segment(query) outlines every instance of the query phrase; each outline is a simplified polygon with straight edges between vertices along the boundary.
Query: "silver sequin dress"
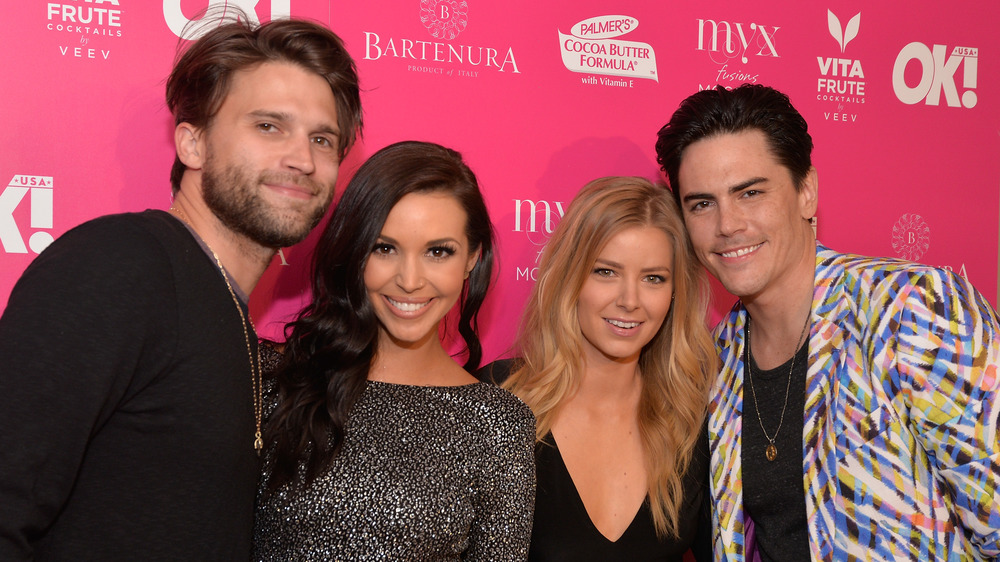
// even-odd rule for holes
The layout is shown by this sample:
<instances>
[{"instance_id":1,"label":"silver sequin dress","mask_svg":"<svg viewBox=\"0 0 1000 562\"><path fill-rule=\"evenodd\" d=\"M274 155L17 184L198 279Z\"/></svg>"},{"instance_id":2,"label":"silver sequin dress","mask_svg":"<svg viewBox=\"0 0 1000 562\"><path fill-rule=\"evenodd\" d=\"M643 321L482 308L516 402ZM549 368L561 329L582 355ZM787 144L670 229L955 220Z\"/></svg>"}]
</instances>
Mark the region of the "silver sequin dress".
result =
<instances>
[{"instance_id":1,"label":"silver sequin dress","mask_svg":"<svg viewBox=\"0 0 1000 562\"><path fill-rule=\"evenodd\" d=\"M253 561L358 560L425 561L464 560L499 561L526 560L529 543L535 490L534 447L534 418L528 407L509 393L486 382L454 387L426 387L370 382L349 417L344 445L331 468L304 491L284 488L269 497L260 494L256 514Z\"/></svg>"}]
</instances>

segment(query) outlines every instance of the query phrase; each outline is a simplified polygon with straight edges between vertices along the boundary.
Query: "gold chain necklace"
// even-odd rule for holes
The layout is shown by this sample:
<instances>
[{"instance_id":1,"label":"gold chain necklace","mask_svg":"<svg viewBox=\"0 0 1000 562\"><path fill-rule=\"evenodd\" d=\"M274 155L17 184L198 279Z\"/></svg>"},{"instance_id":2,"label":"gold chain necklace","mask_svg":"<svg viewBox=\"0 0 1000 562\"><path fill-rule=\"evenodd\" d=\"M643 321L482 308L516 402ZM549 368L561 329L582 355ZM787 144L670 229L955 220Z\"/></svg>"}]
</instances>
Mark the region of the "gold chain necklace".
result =
<instances>
[{"instance_id":1,"label":"gold chain necklace","mask_svg":"<svg viewBox=\"0 0 1000 562\"><path fill-rule=\"evenodd\" d=\"M810 313L807 317L793 352L786 388L784 402L781 412L778 426L776 429L773 437L769 436L763 425L761 416L759 411L757 398L752 378L752 371L750 353L750 318L748 314L745 327L746 333L746 338L744 350L744 362L750 383L756 414L757 412L758 422L765 437L769 443L765 450L765 455L768 461L774 461L777 456L777 450L775 442L783 422L783 418L787 405L787 401L789 396L790 384L795 363L795 359L802 344L802 340L808 328Z\"/></svg>"},{"instance_id":2,"label":"gold chain necklace","mask_svg":"<svg viewBox=\"0 0 1000 562\"><path fill-rule=\"evenodd\" d=\"M222 276L241 320L248 358L250 364L255 422L255 436L253 445L258 456L260 456L263 445L261 428L262 424L262 375L261 371L259 353L255 362L250 341L250 332L247 328L248 322L255 339L257 336L256 329L252 321L245 316L239 301L232 286L228 275L218 255L206 240L200 239L211 253ZM186 215L180 208L171 205L170 210L180 220L190 227L191 224Z\"/></svg>"}]
</instances>

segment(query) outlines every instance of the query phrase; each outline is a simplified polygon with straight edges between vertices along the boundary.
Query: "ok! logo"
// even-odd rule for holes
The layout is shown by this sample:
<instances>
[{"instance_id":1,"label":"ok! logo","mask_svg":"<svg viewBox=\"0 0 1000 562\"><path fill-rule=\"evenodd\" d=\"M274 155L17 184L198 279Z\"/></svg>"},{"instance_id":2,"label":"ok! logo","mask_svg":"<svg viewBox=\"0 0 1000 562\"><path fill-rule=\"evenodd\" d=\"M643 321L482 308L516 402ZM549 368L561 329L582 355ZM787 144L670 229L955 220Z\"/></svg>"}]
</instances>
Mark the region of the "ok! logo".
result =
<instances>
[{"instance_id":1,"label":"ok! logo","mask_svg":"<svg viewBox=\"0 0 1000 562\"><path fill-rule=\"evenodd\" d=\"M15 175L0 195L0 243L6 253L27 253L29 247L36 254L41 253L54 239L51 232L36 229L53 229L53 177L46 176ZM30 210L29 229L36 230L28 236L28 246L24 240L24 230L15 219L15 211L30 193Z\"/></svg>"},{"instance_id":2,"label":"ok! logo","mask_svg":"<svg viewBox=\"0 0 1000 562\"><path fill-rule=\"evenodd\" d=\"M257 5L264 3L260 0L209 0L206 14L221 14L223 18L235 20L240 14L244 14L255 23L260 23L257 12ZM181 37L184 29L192 21L187 18L182 10L182 0L163 0L163 14L168 27L177 37ZM270 20L290 17L290 0L270 0ZM197 39L197 35L184 38L192 40ZM202 33L207 32L209 28L200 29Z\"/></svg>"}]
</instances>

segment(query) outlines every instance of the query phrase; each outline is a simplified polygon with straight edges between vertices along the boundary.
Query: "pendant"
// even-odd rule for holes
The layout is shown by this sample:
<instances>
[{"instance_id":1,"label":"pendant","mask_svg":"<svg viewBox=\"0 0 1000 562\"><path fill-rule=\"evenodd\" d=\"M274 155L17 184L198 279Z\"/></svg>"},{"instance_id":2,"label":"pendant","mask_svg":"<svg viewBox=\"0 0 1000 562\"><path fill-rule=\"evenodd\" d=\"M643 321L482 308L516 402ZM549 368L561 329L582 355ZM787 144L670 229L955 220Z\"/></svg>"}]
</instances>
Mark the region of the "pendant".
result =
<instances>
[{"instance_id":1,"label":"pendant","mask_svg":"<svg viewBox=\"0 0 1000 562\"><path fill-rule=\"evenodd\" d=\"M768 461L774 461L777 456L777 450L774 444L770 443L765 450L765 454Z\"/></svg>"},{"instance_id":2,"label":"pendant","mask_svg":"<svg viewBox=\"0 0 1000 562\"><path fill-rule=\"evenodd\" d=\"M254 447L256 452L259 457L263 447L263 443L262 438L260 432L257 432L254 442Z\"/></svg>"}]
</instances>

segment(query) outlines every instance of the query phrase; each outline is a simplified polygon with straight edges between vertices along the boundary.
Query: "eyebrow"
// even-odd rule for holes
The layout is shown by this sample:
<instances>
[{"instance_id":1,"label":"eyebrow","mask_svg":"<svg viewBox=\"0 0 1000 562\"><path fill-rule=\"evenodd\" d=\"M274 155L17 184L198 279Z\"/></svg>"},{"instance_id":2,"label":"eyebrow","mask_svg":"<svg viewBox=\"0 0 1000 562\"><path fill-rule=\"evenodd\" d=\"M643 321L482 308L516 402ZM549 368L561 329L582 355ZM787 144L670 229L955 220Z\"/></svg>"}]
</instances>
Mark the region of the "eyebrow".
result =
<instances>
[{"instance_id":1,"label":"eyebrow","mask_svg":"<svg viewBox=\"0 0 1000 562\"><path fill-rule=\"evenodd\" d=\"M448 238L443 238L431 240L426 243L427 248L443 244L450 243L461 245L461 243L453 238L447 237ZM380 234L377 239L394 245L399 245L398 241L391 237Z\"/></svg>"},{"instance_id":2,"label":"eyebrow","mask_svg":"<svg viewBox=\"0 0 1000 562\"><path fill-rule=\"evenodd\" d=\"M732 186L727 190L729 194L735 194L745 190L757 184L767 181L767 178L761 177L754 177L738 184ZM685 203L696 200L715 200L715 196L707 193L696 193L698 192L685 195L681 200Z\"/></svg>"},{"instance_id":3,"label":"eyebrow","mask_svg":"<svg viewBox=\"0 0 1000 562\"><path fill-rule=\"evenodd\" d=\"M266 110L253 110L248 115L253 118L261 118L286 123L294 120L292 115L286 112ZM339 130L336 126L322 125L317 130L318 133L329 134L337 137L341 136Z\"/></svg>"},{"instance_id":4,"label":"eyebrow","mask_svg":"<svg viewBox=\"0 0 1000 562\"><path fill-rule=\"evenodd\" d=\"M624 265L613 261L599 258L595 261L595 265L604 265L613 268L624 269ZM670 272L671 268L667 266L656 266L640 270L640 273L647 273L664 272L662 271Z\"/></svg>"}]
</instances>

